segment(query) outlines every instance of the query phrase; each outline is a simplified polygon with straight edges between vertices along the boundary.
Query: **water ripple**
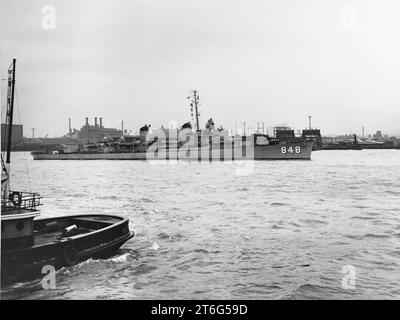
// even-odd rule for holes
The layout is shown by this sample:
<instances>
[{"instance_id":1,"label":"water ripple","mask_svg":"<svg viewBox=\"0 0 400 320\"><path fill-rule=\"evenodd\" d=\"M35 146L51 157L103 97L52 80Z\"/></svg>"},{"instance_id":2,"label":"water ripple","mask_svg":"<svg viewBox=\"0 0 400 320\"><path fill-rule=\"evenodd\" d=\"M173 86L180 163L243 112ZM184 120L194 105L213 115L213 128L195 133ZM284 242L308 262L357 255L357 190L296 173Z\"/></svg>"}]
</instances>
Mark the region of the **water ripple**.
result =
<instances>
[{"instance_id":1,"label":"water ripple","mask_svg":"<svg viewBox=\"0 0 400 320\"><path fill-rule=\"evenodd\" d=\"M233 299L400 299L399 282L400 248L400 184L394 172L400 172L399 153L394 150L365 150L356 152L346 151L314 152L310 162L254 162L254 171L249 176L235 175L236 169L243 163L161 163L157 165L133 161L110 162L104 161L28 161L31 189L44 195L42 216L62 216L67 214L100 213L117 214L130 218L130 226L137 234L110 259L91 259L71 268L63 268L57 272L57 289L53 291L43 290L39 281L20 283L2 289L2 298L13 299ZM13 188L27 190L25 154L14 154ZM355 267L356 282L353 290L343 289L342 281L350 267Z\"/></svg>"}]
</instances>

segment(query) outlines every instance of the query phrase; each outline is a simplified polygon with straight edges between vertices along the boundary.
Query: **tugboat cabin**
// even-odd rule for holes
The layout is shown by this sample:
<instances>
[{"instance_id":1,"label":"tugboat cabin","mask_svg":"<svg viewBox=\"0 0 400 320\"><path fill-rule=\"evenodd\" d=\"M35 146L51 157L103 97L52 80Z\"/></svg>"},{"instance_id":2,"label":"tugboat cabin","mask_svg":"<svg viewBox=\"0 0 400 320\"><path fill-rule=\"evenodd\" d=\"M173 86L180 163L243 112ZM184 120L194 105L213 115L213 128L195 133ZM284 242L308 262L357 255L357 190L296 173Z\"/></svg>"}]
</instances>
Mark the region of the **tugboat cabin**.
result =
<instances>
[{"instance_id":1,"label":"tugboat cabin","mask_svg":"<svg viewBox=\"0 0 400 320\"><path fill-rule=\"evenodd\" d=\"M39 215L39 210L36 209L40 204L40 196L36 193L8 191L7 194L3 194L1 205L1 235L2 247L13 248L20 248L34 245L33 223L33 219Z\"/></svg>"}]
</instances>

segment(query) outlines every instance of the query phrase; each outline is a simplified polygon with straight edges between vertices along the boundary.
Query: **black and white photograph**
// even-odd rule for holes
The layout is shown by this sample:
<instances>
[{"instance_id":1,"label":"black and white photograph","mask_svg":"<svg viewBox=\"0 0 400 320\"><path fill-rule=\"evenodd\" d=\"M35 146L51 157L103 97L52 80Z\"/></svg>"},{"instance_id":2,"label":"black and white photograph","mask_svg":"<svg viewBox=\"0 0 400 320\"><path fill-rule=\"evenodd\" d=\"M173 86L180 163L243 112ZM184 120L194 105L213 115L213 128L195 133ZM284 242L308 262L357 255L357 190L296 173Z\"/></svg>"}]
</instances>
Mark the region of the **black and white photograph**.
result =
<instances>
[{"instance_id":1,"label":"black and white photograph","mask_svg":"<svg viewBox=\"0 0 400 320\"><path fill-rule=\"evenodd\" d=\"M0 0L1 158L1 300L113 300L146 301L141 318L167 319L214 316L245 318L255 312L250 301L285 300L400 300L400 2L396 0L213 0Z\"/></svg>"}]
</instances>

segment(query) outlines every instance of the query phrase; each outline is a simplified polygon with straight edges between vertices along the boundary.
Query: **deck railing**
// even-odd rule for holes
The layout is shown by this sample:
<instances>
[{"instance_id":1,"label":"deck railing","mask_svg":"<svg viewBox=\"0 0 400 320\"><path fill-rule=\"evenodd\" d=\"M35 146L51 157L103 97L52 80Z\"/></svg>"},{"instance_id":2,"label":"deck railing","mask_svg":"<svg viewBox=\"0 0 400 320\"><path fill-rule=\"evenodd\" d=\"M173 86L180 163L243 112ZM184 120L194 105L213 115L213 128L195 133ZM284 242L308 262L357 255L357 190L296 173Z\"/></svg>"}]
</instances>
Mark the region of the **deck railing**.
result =
<instances>
[{"instance_id":1,"label":"deck railing","mask_svg":"<svg viewBox=\"0 0 400 320\"><path fill-rule=\"evenodd\" d=\"M38 193L24 192L13 191L9 191L8 197L4 199L2 197L1 202L1 204L2 210L7 209L11 209L15 208L22 209L28 209L32 210L36 209L37 206L41 205L41 201L40 203L41 198L39 194Z\"/></svg>"}]
</instances>

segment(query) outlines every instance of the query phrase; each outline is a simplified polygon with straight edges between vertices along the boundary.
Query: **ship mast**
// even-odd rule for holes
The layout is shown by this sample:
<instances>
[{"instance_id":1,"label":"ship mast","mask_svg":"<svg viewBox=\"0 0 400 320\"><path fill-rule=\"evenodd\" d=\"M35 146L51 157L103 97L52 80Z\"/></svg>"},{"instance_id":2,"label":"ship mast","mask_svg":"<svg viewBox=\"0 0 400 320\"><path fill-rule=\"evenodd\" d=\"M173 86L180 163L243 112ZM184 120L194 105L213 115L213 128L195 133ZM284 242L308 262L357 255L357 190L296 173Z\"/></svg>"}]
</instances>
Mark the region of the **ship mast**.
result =
<instances>
[{"instance_id":1,"label":"ship mast","mask_svg":"<svg viewBox=\"0 0 400 320\"><path fill-rule=\"evenodd\" d=\"M190 104L191 108L191 113L193 117L193 110L195 114L196 120L196 131L198 131L200 130L199 121L199 111L198 113L199 97L198 92L197 90L193 90L193 97ZM189 96L188 98L190 98ZM194 107L194 110L193 109Z\"/></svg>"},{"instance_id":2,"label":"ship mast","mask_svg":"<svg viewBox=\"0 0 400 320\"><path fill-rule=\"evenodd\" d=\"M9 176L10 168L11 152L12 134L13 118L14 104L15 82L16 59L13 59L12 64L8 70L8 77L7 100L6 122L7 136L6 161L4 166L3 157L2 160L2 176L4 171L6 177L1 179L2 181L2 192L4 192L3 196L5 197L7 195L9 187Z\"/></svg>"},{"instance_id":3,"label":"ship mast","mask_svg":"<svg viewBox=\"0 0 400 320\"><path fill-rule=\"evenodd\" d=\"M14 103L15 81L15 79L16 59L13 59L13 62L8 71L8 82L7 103L6 124L8 124L7 148L6 161L6 163L9 167L11 154L12 132L13 118Z\"/></svg>"}]
</instances>

